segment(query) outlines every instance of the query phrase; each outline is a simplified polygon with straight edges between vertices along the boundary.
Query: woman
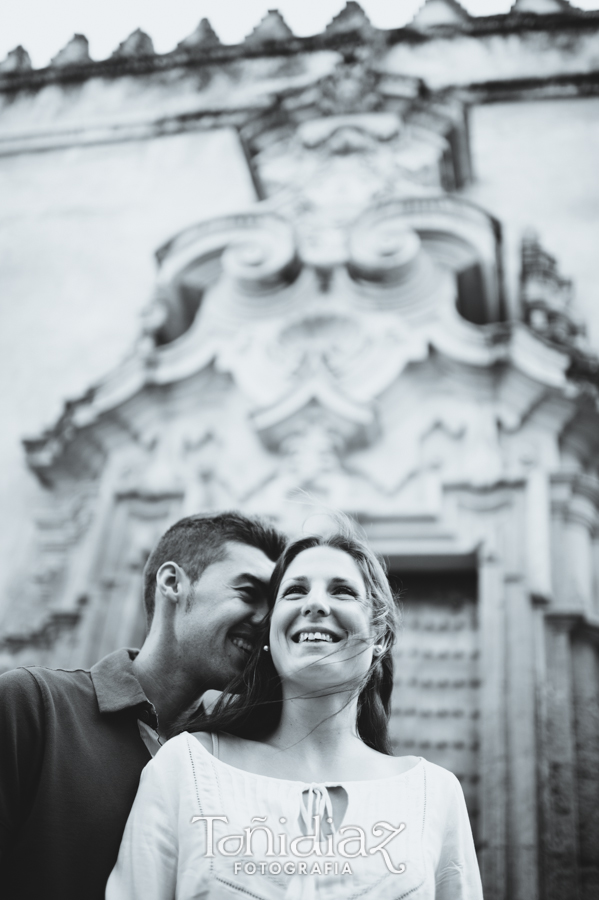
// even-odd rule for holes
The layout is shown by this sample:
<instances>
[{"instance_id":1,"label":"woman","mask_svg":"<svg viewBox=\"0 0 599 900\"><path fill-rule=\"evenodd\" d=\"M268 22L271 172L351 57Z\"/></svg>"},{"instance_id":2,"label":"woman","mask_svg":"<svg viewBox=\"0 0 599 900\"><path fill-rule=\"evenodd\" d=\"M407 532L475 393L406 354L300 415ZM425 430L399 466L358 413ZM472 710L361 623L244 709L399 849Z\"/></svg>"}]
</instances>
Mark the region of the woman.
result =
<instances>
[{"instance_id":1,"label":"woman","mask_svg":"<svg viewBox=\"0 0 599 900\"><path fill-rule=\"evenodd\" d=\"M348 533L327 537L307 537L290 544L275 567L270 586L273 605L264 630L265 640L255 651L242 678L229 695L221 697L210 717L189 721L186 731L169 741L145 769L123 839L117 864L108 882L106 900L221 900L247 897L265 900L305 900L309 898L370 898L378 900L481 900L482 892L469 822L460 785L453 774L418 757L391 757L387 731L392 683L392 649L397 627L396 607L385 573L367 545Z\"/></svg>"}]
</instances>

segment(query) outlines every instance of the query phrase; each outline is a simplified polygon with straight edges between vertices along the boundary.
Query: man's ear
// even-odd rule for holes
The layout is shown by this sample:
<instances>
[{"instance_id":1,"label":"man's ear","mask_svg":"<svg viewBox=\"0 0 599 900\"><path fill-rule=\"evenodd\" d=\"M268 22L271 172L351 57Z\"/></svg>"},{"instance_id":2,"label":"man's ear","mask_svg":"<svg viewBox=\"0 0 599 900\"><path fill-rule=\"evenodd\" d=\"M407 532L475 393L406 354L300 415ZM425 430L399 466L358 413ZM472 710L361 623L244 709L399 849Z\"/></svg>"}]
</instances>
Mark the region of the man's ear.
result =
<instances>
[{"instance_id":1,"label":"man's ear","mask_svg":"<svg viewBox=\"0 0 599 900\"><path fill-rule=\"evenodd\" d=\"M188 580L184 571L179 565L171 561L162 564L158 570L156 578L157 589L164 598L172 603L179 603L186 594Z\"/></svg>"}]
</instances>

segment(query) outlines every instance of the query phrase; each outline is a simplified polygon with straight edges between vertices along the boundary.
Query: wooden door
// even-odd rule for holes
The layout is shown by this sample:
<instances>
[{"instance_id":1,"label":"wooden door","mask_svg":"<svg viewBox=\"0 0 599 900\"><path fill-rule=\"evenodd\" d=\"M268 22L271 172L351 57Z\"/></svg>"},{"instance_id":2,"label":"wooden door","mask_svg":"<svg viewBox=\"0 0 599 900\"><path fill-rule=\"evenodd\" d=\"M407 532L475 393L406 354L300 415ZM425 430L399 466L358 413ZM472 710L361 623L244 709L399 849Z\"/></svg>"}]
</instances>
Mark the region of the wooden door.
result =
<instances>
[{"instance_id":1,"label":"wooden door","mask_svg":"<svg viewBox=\"0 0 599 900\"><path fill-rule=\"evenodd\" d=\"M475 838L477 834L479 762L479 662L476 571L441 573L391 573L392 586L399 591L403 606L403 622L395 652L395 672L391 727L393 747L396 754L421 756L452 771L460 780L466 799Z\"/></svg>"}]
</instances>

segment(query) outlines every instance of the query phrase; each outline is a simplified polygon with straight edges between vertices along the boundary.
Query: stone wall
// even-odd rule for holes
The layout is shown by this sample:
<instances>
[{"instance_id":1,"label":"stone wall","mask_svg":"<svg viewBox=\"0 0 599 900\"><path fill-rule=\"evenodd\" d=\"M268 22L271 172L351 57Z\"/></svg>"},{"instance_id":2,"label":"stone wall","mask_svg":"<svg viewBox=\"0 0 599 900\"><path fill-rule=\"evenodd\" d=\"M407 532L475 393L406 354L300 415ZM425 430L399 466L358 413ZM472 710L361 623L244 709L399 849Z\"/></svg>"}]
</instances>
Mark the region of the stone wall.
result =
<instances>
[{"instance_id":1,"label":"stone wall","mask_svg":"<svg viewBox=\"0 0 599 900\"><path fill-rule=\"evenodd\" d=\"M25 468L21 439L54 422L65 400L79 396L108 372L129 352L139 333L139 313L149 298L155 276L154 250L176 231L200 218L228 212L255 201L255 191L236 132L227 128L114 144L77 147L0 157L0 277L3 313L0 334L0 359L2 390L0 394L0 559L12 562L2 567L0 619L4 601L15 602L15 594L7 594L7 584L27 555L32 513L40 491Z\"/></svg>"}]
</instances>

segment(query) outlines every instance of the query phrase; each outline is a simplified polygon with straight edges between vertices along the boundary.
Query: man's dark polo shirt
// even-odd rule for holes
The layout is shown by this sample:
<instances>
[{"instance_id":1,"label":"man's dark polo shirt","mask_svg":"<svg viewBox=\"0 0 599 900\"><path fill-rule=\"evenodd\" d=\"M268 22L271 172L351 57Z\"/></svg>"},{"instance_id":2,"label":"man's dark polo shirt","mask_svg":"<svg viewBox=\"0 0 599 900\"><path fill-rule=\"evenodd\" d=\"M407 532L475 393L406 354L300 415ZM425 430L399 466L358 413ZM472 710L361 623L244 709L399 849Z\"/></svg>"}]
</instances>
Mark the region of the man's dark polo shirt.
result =
<instances>
[{"instance_id":1,"label":"man's dark polo shirt","mask_svg":"<svg viewBox=\"0 0 599 900\"><path fill-rule=\"evenodd\" d=\"M138 717L155 727L155 714L132 670L133 651L119 650L104 658L90 670L65 671L34 667L13 670L0 677L0 896L5 900L103 900L107 879L117 859L120 842L142 771L150 757L138 729Z\"/></svg>"}]
</instances>

